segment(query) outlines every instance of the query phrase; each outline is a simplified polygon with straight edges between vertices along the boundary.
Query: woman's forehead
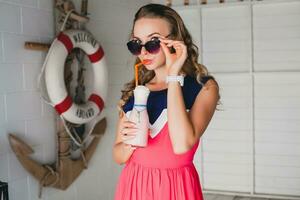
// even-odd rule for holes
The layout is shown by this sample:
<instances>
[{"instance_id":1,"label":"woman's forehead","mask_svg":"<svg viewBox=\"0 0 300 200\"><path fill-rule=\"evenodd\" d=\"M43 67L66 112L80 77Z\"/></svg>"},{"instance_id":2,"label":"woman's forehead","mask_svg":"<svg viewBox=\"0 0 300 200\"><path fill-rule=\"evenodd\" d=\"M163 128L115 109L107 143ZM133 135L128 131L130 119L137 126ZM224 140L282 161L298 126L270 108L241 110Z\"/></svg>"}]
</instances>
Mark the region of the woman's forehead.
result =
<instances>
[{"instance_id":1,"label":"woman's forehead","mask_svg":"<svg viewBox=\"0 0 300 200\"><path fill-rule=\"evenodd\" d=\"M159 35L165 36L169 34L169 25L167 21L163 19L156 18L152 19L148 18L144 18L137 20L135 23L133 33L133 37L143 40L149 38L158 34Z\"/></svg>"}]
</instances>

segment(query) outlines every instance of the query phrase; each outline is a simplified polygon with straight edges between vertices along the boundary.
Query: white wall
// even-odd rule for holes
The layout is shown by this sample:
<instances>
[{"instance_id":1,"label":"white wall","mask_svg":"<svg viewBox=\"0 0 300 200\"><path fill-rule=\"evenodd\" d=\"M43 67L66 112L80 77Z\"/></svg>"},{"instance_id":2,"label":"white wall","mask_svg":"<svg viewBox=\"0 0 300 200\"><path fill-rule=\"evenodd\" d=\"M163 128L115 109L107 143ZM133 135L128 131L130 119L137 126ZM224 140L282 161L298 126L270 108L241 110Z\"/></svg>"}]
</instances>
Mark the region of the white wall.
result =
<instances>
[{"instance_id":1,"label":"white wall","mask_svg":"<svg viewBox=\"0 0 300 200\"><path fill-rule=\"evenodd\" d=\"M300 106L299 102L300 81L299 37L300 31L300 1L268 0L251 2L247 1L243 2L233 1L223 4L197 5L197 2L191 1L193 5L188 7L182 6L182 2L175 0L173 8L177 10L182 17L200 50L200 60L217 79L220 85L221 100L223 104L219 108L224 110L216 112L207 130L202 138L202 145L198 150L194 160L201 178L201 183L205 192L230 193L242 193L246 195L271 197L300 198L300 165L299 132ZM158 0L152 2L164 2Z\"/></svg>"},{"instance_id":2,"label":"white wall","mask_svg":"<svg viewBox=\"0 0 300 200\"><path fill-rule=\"evenodd\" d=\"M43 41L50 42L54 36L53 0L19 0L9 1L0 0L0 180L9 183L9 194L11 200L31 200L38 199L38 182L24 170L11 150L7 140L7 133L14 133L27 143L32 146L35 151L33 158L44 164L55 162L55 112L40 99L36 81L46 54L38 51L24 50L24 41ZM91 19L87 27L103 46L108 63L109 82L108 99L106 106L106 110L108 121L108 128L98 147L89 165L89 169L84 171L78 179L65 191L49 188L44 189L42 199L73 199L84 199L88 200L113 199L115 185L122 167L113 162L112 155L112 147L114 139L117 114L116 104L121 94L120 90L125 82L133 77L132 56L128 53L125 45L133 19L133 15L141 5L148 3L148 1L132 0L125 1L121 0L116 1L102 0L89 0L89 11Z\"/></svg>"},{"instance_id":3,"label":"white wall","mask_svg":"<svg viewBox=\"0 0 300 200\"><path fill-rule=\"evenodd\" d=\"M53 146L55 145L54 134L54 118L53 111L40 100L36 82L37 75L45 56L43 52L25 50L23 47L25 41L50 41L54 34L53 24L52 1L47 1L29 0L27 1L0 1L0 179L9 183L9 192L11 199L35 199L37 188L37 184L28 184L34 181L21 166L9 146L7 139L7 133L14 133L23 139L32 146L35 151L33 157L43 162L53 162L55 158Z\"/></svg>"}]
</instances>

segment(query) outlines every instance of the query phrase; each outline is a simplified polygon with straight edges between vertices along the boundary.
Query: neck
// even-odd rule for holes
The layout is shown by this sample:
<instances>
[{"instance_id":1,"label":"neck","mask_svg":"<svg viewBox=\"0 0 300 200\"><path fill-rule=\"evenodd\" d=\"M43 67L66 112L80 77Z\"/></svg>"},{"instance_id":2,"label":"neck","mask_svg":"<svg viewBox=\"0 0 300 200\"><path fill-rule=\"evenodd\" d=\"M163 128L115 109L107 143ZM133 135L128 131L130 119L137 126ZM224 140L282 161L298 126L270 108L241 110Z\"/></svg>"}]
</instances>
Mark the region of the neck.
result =
<instances>
[{"instance_id":1,"label":"neck","mask_svg":"<svg viewBox=\"0 0 300 200\"><path fill-rule=\"evenodd\" d=\"M154 70L155 72L155 77L153 78L153 82L157 84L165 83L166 78L167 74L166 66L161 66L163 67L160 67Z\"/></svg>"}]
</instances>

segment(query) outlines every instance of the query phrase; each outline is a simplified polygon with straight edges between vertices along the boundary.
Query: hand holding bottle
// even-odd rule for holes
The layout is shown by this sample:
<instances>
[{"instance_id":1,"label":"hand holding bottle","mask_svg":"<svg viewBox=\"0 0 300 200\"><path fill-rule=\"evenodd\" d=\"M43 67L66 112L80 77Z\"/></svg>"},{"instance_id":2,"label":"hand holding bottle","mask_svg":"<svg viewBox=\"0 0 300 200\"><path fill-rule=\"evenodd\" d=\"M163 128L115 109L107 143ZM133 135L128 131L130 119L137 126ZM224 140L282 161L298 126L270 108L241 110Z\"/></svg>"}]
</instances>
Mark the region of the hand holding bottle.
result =
<instances>
[{"instance_id":1,"label":"hand holding bottle","mask_svg":"<svg viewBox=\"0 0 300 200\"><path fill-rule=\"evenodd\" d=\"M126 120L121 123L121 127L122 127L120 132L122 141L124 143L127 145L128 145L130 144L126 144L126 141L130 140L135 138L138 130L138 128L134 122L127 120Z\"/></svg>"}]
</instances>

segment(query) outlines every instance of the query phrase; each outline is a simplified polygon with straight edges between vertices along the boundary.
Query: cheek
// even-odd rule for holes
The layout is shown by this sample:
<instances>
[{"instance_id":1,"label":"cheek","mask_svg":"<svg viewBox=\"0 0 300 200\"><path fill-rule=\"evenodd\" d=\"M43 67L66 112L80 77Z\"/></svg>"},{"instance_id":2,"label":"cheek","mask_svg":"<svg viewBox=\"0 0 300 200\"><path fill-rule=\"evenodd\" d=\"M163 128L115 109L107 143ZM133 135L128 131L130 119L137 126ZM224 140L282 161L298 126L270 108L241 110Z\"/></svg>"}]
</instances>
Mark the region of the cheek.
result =
<instances>
[{"instance_id":1,"label":"cheek","mask_svg":"<svg viewBox=\"0 0 300 200\"><path fill-rule=\"evenodd\" d=\"M160 48L159 52L156 54L156 60L159 62L164 62L165 60L165 55L162 49Z\"/></svg>"}]
</instances>

